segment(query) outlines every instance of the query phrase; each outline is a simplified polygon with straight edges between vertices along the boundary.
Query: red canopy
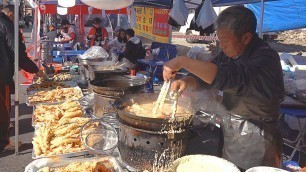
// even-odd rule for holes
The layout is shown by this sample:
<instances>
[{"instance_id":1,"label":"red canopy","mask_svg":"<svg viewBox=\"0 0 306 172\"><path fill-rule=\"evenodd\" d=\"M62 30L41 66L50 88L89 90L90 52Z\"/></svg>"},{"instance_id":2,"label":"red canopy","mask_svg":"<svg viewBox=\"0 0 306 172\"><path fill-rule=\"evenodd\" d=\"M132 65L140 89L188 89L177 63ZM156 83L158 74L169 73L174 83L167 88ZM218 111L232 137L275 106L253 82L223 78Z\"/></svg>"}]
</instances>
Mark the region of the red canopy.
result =
<instances>
[{"instance_id":1,"label":"red canopy","mask_svg":"<svg viewBox=\"0 0 306 172\"><path fill-rule=\"evenodd\" d=\"M88 8L89 10L89 6L85 5L76 5L72 7L69 7L68 10L68 14L77 14L79 15L84 14L102 14L102 10L94 8L92 8L92 12L90 13L89 13ZM40 4L39 8L42 15L43 14L57 14L57 4ZM114 10L105 10L105 13L108 14L127 14L127 8L122 8L124 9Z\"/></svg>"}]
</instances>

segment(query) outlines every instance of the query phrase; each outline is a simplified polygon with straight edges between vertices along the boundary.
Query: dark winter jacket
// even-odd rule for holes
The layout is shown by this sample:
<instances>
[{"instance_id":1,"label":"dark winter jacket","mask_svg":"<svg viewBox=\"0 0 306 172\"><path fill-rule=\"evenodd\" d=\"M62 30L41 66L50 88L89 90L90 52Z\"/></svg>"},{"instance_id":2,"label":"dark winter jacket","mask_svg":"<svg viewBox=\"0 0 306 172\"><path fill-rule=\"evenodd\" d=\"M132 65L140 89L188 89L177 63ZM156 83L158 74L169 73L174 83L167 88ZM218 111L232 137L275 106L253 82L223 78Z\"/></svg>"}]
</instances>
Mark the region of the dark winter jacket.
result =
<instances>
[{"instance_id":1,"label":"dark winter jacket","mask_svg":"<svg viewBox=\"0 0 306 172\"><path fill-rule=\"evenodd\" d=\"M10 84L12 81L14 73L14 25L13 23L4 13L0 12L0 85ZM27 57L25 44L23 43L21 34L19 31L19 67L30 73L35 73L39 71L39 70L35 63Z\"/></svg>"},{"instance_id":2,"label":"dark winter jacket","mask_svg":"<svg viewBox=\"0 0 306 172\"><path fill-rule=\"evenodd\" d=\"M218 66L218 71L215 79L212 84L209 85L199 79L204 87L212 87L223 91L223 104L230 113L230 114L242 116L243 118L260 122L274 122L278 118L280 103L283 99L285 94L284 89L282 70L278 53L269 47L267 43L266 43L256 36L243 54L236 59L232 59L228 57L222 52L212 61Z\"/></svg>"},{"instance_id":3,"label":"dark winter jacket","mask_svg":"<svg viewBox=\"0 0 306 172\"><path fill-rule=\"evenodd\" d=\"M141 59L145 57L146 53L145 49L143 48L142 43L140 39L136 37L132 37L127 41L125 50L123 54L124 54L124 57L130 61L135 64L137 63L137 59Z\"/></svg>"}]
</instances>

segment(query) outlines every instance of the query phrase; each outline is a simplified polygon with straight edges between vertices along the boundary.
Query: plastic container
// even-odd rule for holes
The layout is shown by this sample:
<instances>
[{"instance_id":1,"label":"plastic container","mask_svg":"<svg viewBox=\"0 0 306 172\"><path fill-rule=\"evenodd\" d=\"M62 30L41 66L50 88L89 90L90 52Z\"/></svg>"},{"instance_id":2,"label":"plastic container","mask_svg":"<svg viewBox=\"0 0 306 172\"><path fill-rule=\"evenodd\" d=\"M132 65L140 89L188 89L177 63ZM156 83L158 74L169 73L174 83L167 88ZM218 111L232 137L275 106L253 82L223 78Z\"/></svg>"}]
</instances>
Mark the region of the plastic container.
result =
<instances>
[{"instance_id":1,"label":"plastic container","mask_svg":"<svg viewBox=\"0 0 306 172\"><path fill-rule=\"evenodd\" d=\"M105 122L101 120L92 120L88 122L82 127L81 134L81 140L84 146L91 154L98 155L112 155L113 151L117 146L118 142L118 135L116 130L112 125Z\"/></svg>"},{"instance_id":2,"label":"plastic container","mask_svg":"<svg viewBox=\"0 0 306 172\"><path fill-rule=\"evenodd\" d=\"M283 162L283 169L287 170L291 172L300 172L301 170L301 168L297 162L293 161L287 161Z\"/></svg>"}]
</instances>

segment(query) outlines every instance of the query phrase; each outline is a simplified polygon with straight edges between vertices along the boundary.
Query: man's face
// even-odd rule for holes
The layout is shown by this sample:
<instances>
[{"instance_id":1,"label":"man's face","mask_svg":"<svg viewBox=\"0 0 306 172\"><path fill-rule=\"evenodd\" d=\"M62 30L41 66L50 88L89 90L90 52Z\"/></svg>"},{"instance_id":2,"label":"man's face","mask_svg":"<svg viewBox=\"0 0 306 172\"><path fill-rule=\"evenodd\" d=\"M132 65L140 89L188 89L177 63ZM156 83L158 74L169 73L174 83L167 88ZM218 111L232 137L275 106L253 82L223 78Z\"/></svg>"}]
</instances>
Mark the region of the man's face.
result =
<instances>
[{"instance_id":1,"label":"man's face","mask_svg":"<svg viewBox=\"0 0 306 172\"><path fill-rule=\"evenodd\" d=\"M239 38L229 29L225 28L217 30L217 34L219 39L219 45L222 50L225 54L226 55L231 58L235 58L243 53L250 41L249 34L247 37L245 33L241 38Z\"/></svg>"}]
</instances>

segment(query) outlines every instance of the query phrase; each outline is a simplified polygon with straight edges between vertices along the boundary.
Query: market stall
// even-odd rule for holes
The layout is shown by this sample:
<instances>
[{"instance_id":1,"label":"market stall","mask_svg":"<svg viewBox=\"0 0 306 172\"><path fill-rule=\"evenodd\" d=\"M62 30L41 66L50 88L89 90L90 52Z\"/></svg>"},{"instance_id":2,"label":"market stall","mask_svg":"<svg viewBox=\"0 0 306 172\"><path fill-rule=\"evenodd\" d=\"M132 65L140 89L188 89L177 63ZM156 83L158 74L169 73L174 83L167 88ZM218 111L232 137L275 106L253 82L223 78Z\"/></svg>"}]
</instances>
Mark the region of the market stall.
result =
<instances>
[{"instance_id":1,"label":"market stall","mask_svg":"<svg viewBox=\"0 0 306 172\"><path fill-rule=\"evenodd\" d=\"M183 156L188 154L187 148L191 133L195 128L192 124L195 114L194 107L195 103L191 100L192 95L183 95L179 97L178 93L169 91L170 83L166 83L162 86L159 94L144 93L148 78L131 75L125 63L117 63L117 56L115 52L107 52L103 50L97 51L55 51L55 56L75 56L78 60L66 66L69 70L52 71L52 67L47 65L50 72L46 72L47 76L35 78L27 91L27 104L33 107L33 117L32 124L35 129L33 139L33 149L32 158L35 160L26 167L25 172L58 170L63 171L75 170L82 171L140 171L144 170L155 171L191 171L195 170L239 172L238 166L217 156L199 155ZM208 122L216 123L216 108L213 117ZM265 166L263 170L277 170ZM217 102L212 107L218 107L221 102ZM156 62L148 65L161 65ZM82 11L80 6L76 11ZM71 66L77 66L76 70ZM201 112L200 118L204 116Z\"/></svg>"},{"instance_id":2,"label":"market stall","mask_svg":"<svg viewBox=\"0 0 306 172\"><path fill-rule=\"evenodd\" d=\"M188 154L189 134L197 128L190 123L194 118L193 103L186 94L179 98L169 91L169 83L163 85L159 94L149 93L144 93L146 79L129 75L127 70L117 69L113 66L102 66L103 62L90 59L83 59L79 65L83 65L85 71L84 76L74 74L62 73L51 75L47 78L36 78L28 91L28 105L33 106L34 111L32 124L35 129L33 140L33 162L26 167L26 172L41 170L53 170L57 169L66 170L73 168L78 170L102 168L110 171L157 170L189 170L192 165L195 170L207 170L222 171L227 170L232 172L240 170L233 164L223 159L206 155L198 155L182 156ZM79 88L75 84L80 82L82 77L88 82L88 87ZM197 120L203 118L204 114L197 114ZM277 170L270 167L263 167L267 170ZM212 122L208 117L205 122ZM201 126L205 125L200 120Z\"/></svg>"}]
</instances>

